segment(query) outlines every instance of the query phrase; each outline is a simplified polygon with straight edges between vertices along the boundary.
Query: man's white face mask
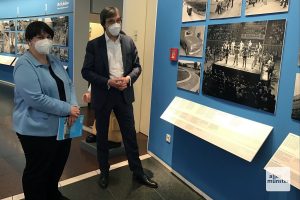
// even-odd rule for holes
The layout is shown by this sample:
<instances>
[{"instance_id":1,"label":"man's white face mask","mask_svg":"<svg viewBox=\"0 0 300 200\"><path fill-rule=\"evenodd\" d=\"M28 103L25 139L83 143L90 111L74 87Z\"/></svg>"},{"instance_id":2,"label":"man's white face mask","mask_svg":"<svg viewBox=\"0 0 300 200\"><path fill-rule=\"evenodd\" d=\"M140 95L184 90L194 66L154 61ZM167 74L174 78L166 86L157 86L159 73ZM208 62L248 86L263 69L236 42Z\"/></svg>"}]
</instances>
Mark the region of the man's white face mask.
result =
<instances>
[{"instance_id":1,"label":"man's white face mask","mask_svg":"<svg viewBox=\"0 0 300 200\"><path fill-rule=\"evenodd\" d=\"M49 39L45 38L46 39L39 40L36 42L34 48L35 46L36 51L37 51L41 54L49 54L51 50L53 43L53 41Z\"/></svg>"},{"instance_id":2,"label":"man's white face mask","mask_svg":"<svg viewBox=\"0 0 300 200\"><path fill-rule=\"evenodd\" d=\"M111 35L115 36L115 37L119 35L121 28L121 24L119 23L115 23L111 25L108 27L108 30Z\"/></svg>"}]
</instances>

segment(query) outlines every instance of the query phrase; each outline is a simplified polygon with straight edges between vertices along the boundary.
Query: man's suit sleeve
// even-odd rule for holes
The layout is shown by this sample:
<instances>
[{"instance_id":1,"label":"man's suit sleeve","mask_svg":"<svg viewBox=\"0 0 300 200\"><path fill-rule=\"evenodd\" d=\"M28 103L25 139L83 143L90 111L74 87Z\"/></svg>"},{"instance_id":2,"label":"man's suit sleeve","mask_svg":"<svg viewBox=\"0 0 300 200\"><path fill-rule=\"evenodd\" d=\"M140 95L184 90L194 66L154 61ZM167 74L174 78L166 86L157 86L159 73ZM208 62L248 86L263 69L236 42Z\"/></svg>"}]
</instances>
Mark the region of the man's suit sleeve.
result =
<instances>
[{"instance_id":1,"label":"man's suit sleeve","mask_svg":"<svg viewBox=\"0 0 300 200\"><path fill-rule=\"evenodd\" d=\"M137 49L132 39L130 41L131 46L132 62L132 71L127 75L130 76L131 80L131 84L132 84L137 80L140 75L142 70L141 67L140 63Z\"/></svg>"},{"instance_id":2,"label":"man's suit sleeve","mask_svg":"<svg viewBox=\"0 0 300 200\"><path fill-rule=\"evenodd\" d=\"M95 59L95 49L92 42L88 42L86 49L86 53L82 69L81 71L83 78L92 84L96 85L103 88L103 89L107 89L107 86L108 78L104 77L100 75L96 72ZM93 42L95 42L94 40ZM98 67L100 67L99 65Z\"/></svg>"}]
</instances>

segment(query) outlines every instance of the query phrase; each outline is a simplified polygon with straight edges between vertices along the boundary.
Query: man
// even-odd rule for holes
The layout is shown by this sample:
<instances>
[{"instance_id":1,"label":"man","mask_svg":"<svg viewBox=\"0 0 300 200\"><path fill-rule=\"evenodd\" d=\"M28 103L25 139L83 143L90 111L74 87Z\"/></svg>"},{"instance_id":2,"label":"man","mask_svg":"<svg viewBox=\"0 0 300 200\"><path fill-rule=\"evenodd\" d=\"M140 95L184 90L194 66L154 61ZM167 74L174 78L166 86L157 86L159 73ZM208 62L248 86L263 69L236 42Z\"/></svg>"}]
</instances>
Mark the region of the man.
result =
<instances>
[{"instance_id":1,"label":"man","mask_svg":"<svg viewBox=\"0 0 300 200\"><path fill-rule=\"evenodd\" d=\"M151 180L148 176L144 174L140 159L136 137L136 132L134 123L133 108L132 104L134 100L133 84L137 79L141 73L141 68L136 47L132 39L125 35L120 33L121 27L121 17L118 9L114 7L105 7L100 14L100 21L105 31L105 34L87 43L85 59L82 70L82 77L91 83L91 102L92 106L95 110L97 137L97 157L101 173L98 183L103 188L107 188L109 181L109 170L110 166L108 162L109 153L108 144L108 136L109 118L113 109L119 124L129 164L130 169L133 173L133 177L141 183L149 187L156 188L158 187L157 183Z\"/></svg>"}]
</instances>

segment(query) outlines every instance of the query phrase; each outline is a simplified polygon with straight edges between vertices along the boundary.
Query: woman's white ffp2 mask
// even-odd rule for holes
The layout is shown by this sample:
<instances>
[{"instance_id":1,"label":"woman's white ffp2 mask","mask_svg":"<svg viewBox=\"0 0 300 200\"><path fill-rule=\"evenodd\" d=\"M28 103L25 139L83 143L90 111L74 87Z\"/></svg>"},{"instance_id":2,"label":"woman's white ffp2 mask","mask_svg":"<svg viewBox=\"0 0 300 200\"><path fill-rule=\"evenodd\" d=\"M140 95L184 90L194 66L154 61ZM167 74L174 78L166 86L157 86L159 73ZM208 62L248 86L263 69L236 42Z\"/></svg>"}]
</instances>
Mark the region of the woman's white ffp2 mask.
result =
<instances>
[{"instance_id":1,"label":"woman's white ffp2 mask","mask_svg":"<svg viewBox=\"0 0 300 200\"><path fill-rule=\"evenodd\" d=\"M41 54L49 54L51 50L53 43L53 41L49 39L45 38L46 39L39 40L35 43L35 47L36 51L37 51Z\"/></svg>"}]
</instances>

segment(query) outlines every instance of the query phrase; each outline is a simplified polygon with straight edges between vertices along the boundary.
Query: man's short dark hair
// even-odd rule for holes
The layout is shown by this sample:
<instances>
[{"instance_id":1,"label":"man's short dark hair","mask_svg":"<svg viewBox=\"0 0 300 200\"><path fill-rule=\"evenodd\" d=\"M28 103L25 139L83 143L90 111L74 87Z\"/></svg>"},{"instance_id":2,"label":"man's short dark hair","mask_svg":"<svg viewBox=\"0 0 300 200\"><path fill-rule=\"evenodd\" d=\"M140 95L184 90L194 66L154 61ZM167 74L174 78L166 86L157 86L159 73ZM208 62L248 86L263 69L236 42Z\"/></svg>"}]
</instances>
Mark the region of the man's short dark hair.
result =
<instances>
[{"instance_id":1,"label":"man's short dark hair","mask_svg":"<svg viewBox=\"0 0 300 200\"><path fill-rule=\"evenodd\" d=\"M118 14L116 13L119 13L119 9L115 7L106 7L101 11L100 16L100 22L104 29L105 29L105 25L106 19L114 17Z\"/></svg>"},{"instance_id":2,"label":"man's short dark hair","mask_svg":"<svg viewBox=\"0 0 300 200\"><path fill-rule=\"evenodd\" d=\"M46 33L50 35L52 39L54 36L54 32L45 22L39 21L35 21L31 23L27 26L25 33L25 37L26 41L31 41L35 36L40 35L43 33Z\"/></svg>"}]
</instances>

